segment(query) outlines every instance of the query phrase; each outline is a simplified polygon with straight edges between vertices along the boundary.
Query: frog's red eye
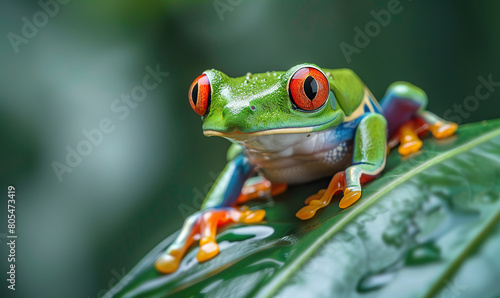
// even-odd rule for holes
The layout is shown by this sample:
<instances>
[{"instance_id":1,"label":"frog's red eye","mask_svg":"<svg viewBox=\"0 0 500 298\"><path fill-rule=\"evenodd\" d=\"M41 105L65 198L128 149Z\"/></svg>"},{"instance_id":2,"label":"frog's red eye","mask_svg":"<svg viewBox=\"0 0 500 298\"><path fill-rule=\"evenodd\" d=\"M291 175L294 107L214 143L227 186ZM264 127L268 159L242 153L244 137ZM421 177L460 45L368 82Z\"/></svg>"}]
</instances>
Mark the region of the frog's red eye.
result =
<instances>
[{"instance_id":1,"label":"frog's red eye","mask_svg":"<svg viewBox=\"0 0 500 298\"><path fill-rule=\"evenodd\" d=\"M313 111L318 109L324 105L328 97L329 91L329 86L328 81L324 74L318 69L311 67L305 67L296 71L291 77L288 88L289 95L293 104L299 109L306 111Z\"/></svg>"},{"instance_id":2,"label":"frog's red eye","mask_svg":"<svg viewBox=\"0 0 500 298\"><path fill-rule=\"evenodd\" d=\"M189 101L191 106L196 113L204 117L207 114L210 103L211 95L211 91L210 82L206 74L202 74L197 78L193 81L189 90Z\"/></svg>"}]
</instances>

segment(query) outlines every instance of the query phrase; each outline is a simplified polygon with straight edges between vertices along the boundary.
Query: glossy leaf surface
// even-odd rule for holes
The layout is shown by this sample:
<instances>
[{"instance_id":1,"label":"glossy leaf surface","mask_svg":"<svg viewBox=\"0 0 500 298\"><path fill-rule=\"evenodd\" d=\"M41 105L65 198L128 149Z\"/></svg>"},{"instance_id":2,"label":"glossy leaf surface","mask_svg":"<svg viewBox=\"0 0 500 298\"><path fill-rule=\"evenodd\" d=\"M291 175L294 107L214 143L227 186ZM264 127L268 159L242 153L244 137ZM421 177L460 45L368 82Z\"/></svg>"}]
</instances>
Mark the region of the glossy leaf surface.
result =
<instances>
[{"instance_id":1,"label":"glossy leaf surface","mask_svg":"<svg viewBox=\"0 0 500 298\"><path fill-rule=\"evenodd\" d=\"M252 206L267 209L266 223L250 226L232 225L221 232L217 237L222 252L215 258L200 265L196 259L197 247L189 251L177 272L169 275L159 275L152 265L158 256L176 236L171 235L150 252L110 293L120 297L164 297L168 295L187 297L202 294L208 297L282 296L362 297L455 297L494 297L500 294L497 278L500 274L500 153L500 120L461 126L454 137L442 141L426 138L421 152L407 158L401 158L395 150L389 154L386 168L381 177L363 187L363 197L353 206L345 210L338 208L338 197L311 220L301 221L295 217L295 212L303 206L303 200L328 184L327 179L305 185L290 187L287 192L268 201L255 202Z\"/></svg>"}]
</instances>

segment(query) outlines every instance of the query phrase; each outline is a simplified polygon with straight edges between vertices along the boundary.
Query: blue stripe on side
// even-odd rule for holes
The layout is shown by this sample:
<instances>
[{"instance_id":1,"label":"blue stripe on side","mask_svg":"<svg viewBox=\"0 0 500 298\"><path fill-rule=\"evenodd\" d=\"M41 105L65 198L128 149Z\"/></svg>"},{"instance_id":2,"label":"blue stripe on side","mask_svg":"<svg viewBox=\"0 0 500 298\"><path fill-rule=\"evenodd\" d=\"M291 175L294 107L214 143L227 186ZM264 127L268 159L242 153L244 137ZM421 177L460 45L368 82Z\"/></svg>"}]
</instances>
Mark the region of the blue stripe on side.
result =
<instances>
[{"instance_id":1,"label":"blue stripe on side","mask_svg":"<svg viewBox=\"0 0 500 298\"><path fill-rule=\"evenodd\" d=\"M334 128L330 130L328 135L325 137L328 143L335 146L339 145L344 142L351 141L354 139L355 132L358 125L365 116L370 114L369 110L359 117L348 122L345 122Z\"/></svg>"},{"instance_id":2,"label":"blue stripe on side","mask_svg":"<svg viewBox=\"0 0 500 298\"><path fill-rule=\"evenodd\" d=\"M248 158L243 154L237 155L237 157L230 161L213 186L202 206L202 209L234 206L244 184L249 177L255 167L250 164Z\"/></svg>"}]
</instances>

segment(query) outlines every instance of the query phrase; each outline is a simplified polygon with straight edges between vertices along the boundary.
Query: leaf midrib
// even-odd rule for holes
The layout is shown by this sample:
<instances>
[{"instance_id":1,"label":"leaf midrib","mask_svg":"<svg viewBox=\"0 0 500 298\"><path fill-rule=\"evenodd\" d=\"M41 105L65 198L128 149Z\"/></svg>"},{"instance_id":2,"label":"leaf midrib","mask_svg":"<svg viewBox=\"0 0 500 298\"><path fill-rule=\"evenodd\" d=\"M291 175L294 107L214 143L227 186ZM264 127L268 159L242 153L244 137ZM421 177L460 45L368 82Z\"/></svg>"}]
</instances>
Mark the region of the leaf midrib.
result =
<instances>
[{"instance_id":1,"label":"leaf midrib","mask_svg":"<svg viewBox=\"0 0 500 298\"><path fill-rule=\"evenodd\" d=\"M478 145L500 135L500 128L469 141L468 142L428 160L420 165L414 168L398 178L391 181L387 186L371 195L368 199L363 201L348 214L329 228L323 235L319 237L303 252L301 256L294 260L289 262L290 264L260 290L257 295L259 297L270 297L277 292L294 272L321 247L321 245L334 235L352 220L366 209L381 199L387 193L420 172L432 166L437 163L469 150Z\"/></svg>"},{"instance_id":2,"label":"leaf midrib","mask_svg":"<svg viewBox=\"0 0 500 298\"><path fill-rule=\"evenodd\" d=\"M443 272L439 276L439 277L423 296L425 297L433 297L442 287L444 283L445 279L449 278L460 266L466 258L484 239L499 220L500 218L500 208L489 217L485 224L481 225L480 229L473 238L473 240L468 243L453 261L448 264Z\"/></svg>"}]
</instances>

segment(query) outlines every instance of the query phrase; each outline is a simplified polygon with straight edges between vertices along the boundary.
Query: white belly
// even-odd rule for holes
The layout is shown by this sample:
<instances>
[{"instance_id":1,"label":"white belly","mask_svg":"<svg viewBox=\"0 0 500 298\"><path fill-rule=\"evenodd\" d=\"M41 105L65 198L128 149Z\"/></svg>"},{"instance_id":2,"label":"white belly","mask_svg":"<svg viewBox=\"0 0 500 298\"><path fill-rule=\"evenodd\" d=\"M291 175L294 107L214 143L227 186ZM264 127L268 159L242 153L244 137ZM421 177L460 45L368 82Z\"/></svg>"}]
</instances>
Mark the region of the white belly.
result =
<instances>
[{"instance_id":1,"label":"white belly","mask_svg":"<svg viewBox=\"0 0 500 298\"><path fill-rule=\"evenodd\" d=\"M292 184L303 183L327 176L332 176L337 172L343 170L352 163L352 141L339 141L332 138L332 131L328 130L321 132L316 132L300 134L284 134L260 136L243 143L245 147L245 153L252 164L256 165L261 174L272 182L276 182Z\"/></svg>"}]
</instances>

